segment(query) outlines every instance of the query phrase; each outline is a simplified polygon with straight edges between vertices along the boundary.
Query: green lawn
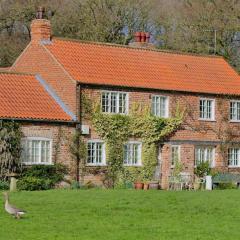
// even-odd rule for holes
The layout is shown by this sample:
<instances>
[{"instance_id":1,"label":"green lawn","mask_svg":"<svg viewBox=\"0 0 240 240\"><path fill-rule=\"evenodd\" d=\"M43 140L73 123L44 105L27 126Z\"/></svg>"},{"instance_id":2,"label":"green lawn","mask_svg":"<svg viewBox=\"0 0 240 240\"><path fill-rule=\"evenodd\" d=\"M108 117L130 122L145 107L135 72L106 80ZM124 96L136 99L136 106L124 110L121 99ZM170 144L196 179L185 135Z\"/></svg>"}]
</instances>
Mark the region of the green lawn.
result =
<instances>
[{"instance_id":1,"label":"green lawn","mask_svg":"<svg viewBox=\"0 0 240 240\"><path fill-rule=\"evenodd\" d=\"M12 203L28 211L28 213L22 220L16 220L3 211L3 207L0 210L0 240L35 240L39 239L43 240L54 239L60 240L76 239L83 240L87 239L108 240L137 240L190 239L212 239L216 240L225 239L231 240L236 239L240 239L240 191L236 190L232 190L205 192L187 192L151 191L117 190L56 190L52 191L32 192L17 192L10 195ZM0 205L3 206L3 199L1 199Z\"/></svg>"}]
</instances>

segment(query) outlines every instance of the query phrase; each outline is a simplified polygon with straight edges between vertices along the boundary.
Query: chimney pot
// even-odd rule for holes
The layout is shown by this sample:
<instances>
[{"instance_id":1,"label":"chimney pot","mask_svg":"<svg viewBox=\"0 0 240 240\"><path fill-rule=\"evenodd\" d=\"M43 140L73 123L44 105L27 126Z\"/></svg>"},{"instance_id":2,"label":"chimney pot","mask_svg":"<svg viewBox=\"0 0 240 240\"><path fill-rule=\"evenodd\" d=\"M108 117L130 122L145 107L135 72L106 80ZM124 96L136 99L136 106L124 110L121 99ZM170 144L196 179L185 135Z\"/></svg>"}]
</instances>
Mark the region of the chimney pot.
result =
<instances>
[{"instance_id":1,"label":"chimney pot","mask_svg":"<svg viewBox=\"0 0 240 240\"><path fill-rule=\"evenodd\" d=\"M149 43L150 39L150 33L148 32L146 32L146 43Z\"/></svg>"},{"instance_id":2,"label":"chimney pot","mask_svg":"<svg viewBox=\"0 0 240 240\"><path fill-rule=\"evenodd\" d=\"M140 42L141 40L141 33L139 32L135 32L134 36L135 40L135 42Z\"/></svg>"},{"instance_id":3,"label":"chimney pot","mask_svg":"<svg viewBox=\"0 0 240 240\"><path fill-rule=\"evenodd\" d=\"M141 32L141 42L144 43L146 42L146 36L145 32Z\"/></svg>"},{"instance_id":4,"label":"chimney pot","mask_svg":"<svg viewBox=\"0 0 240 240\"><path fill-rule=\"evenodd\" d=\"M40 8L39 6L36 14L36 19L43 19L44 17L45 12L45 8L40 6Z\"/></svg>"}]
</instances>

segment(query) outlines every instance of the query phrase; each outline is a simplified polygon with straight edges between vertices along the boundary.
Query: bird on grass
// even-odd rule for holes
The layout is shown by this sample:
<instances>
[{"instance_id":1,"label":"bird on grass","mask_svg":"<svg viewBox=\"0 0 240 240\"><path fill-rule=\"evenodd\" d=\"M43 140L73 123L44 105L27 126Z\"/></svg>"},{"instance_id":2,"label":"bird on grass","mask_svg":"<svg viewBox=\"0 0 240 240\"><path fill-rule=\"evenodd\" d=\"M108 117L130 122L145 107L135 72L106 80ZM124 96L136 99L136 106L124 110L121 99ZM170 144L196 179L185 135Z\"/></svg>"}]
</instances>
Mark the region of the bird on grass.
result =
<instances>
[{"instance_id":1,"label":"bird on grass","mask_svg":"<svg viewBox=\"0 0 240 240\"><path fill-rule=\"evenodd\" d=\"M5 192L3 193L5 200L5 208L6 212L14 216L15 218L20 219L22 215L23 215L27 212L26 211L19 209L9 203L9 197L7 192Z\"/></svg>"}]
</instances>

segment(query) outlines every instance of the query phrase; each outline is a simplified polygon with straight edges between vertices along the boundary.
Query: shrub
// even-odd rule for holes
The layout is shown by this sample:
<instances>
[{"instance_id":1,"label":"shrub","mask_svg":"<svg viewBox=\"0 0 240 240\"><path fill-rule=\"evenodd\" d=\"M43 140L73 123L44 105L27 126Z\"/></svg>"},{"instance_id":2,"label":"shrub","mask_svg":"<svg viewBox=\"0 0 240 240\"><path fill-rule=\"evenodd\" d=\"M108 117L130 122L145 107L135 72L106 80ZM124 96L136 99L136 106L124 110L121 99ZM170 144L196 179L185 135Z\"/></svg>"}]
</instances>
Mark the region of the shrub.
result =
<instances>
[{"instance_id":1,"label":"shrub","mask_svg":"<svg viewBox=\"0 0 240 240\"><path fill-rule=\"evenodd\" d=\"M52 183L50 179L37 178L37 177L26 176L17 181L17 188L20 190L26 190L30 191L41 190L47 190L51 188L52 187Z\"/></svg>"},{"instance_id":2,"label":"shrub","mask_svg":"<svg viewBox=\"0 0 240 240\"><path fill-rule=\"evenodd\" d=\"M223 190L226 189L236 189L237 187L237 185L231 182L227 183L220 183L217 185L217 189Z\"/></svg>"},{"instance_id":3,"label":"shrub","mask_svg":"<svg viewBox=\"0 0 240 240\"><path fill-rule=\"evenodd\" d=\"M56 164L54 165L35 165L28 168L24 169L22 176L25 177L33 177L41 179L46 179L50 180L52 185L53 185L63 180L64 179L64 175L67 174L67 170L65 166L60 164Z\"/></svg>"},{"instance_id":4,"label":"shrub","mask_svg":"<svg viewBox=\"0 0 240 240\"><path fill-rule=\"evenodd\" d=\"M8 190L9 188L9 182L5 181L0 181L0 190Z\"/></svg>"},{"instance_id":5,"label":"shrub","mask_svg":"<svg viewBox=\"0 0 240 240\"><path fill-rule=\"evenodd\" d=\"M201 178L202 177L206 176L206 175L210 174L211 169L210 166L209 162L207 160L206 162L202 162L199 164L197 166L194 171L194 172L197 176Z\"/></svg>"},{"instance_id":6,"label":"shrub","mask_svg":"<svg viewBox=\"0 0 240 240\"><path fill-rule=\"evenodd\" d=\"M35 165L24 169L20 178L18 182L17 183L17 188L20 190L27 190L31 191L38 190L46 190L54 187L56 183L60 182L64 179L64 175L68 172L65 166L60 164L56 164L54 165Z\"/></svg>"}]
</instances>

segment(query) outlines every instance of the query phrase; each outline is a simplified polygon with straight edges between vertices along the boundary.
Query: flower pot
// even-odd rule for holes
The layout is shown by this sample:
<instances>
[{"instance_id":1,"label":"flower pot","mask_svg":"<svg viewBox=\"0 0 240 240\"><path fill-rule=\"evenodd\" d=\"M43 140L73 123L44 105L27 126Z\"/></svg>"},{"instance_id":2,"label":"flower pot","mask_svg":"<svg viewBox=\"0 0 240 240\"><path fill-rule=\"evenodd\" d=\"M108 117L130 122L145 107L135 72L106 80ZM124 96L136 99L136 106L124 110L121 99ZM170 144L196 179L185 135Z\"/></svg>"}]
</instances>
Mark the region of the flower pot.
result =
<instances>
[{"instance_id":1,"label":"flower pot","mask_svg":"<svg viewBox=\"0 0 240 240\"><path fill-rule=\"evenodd\" d=\"M149 185L149 189L155 189L155 190L159 189L159 183L157 182L150 182Z\"/></svg>"},{"instance_id":2,"label":"flower pot","mask_svg":"<svg viewBox=\"0 0 240 240\"><path fill-rule=\"evenodd\" d=\"M135 189L140 190L144 189L143 188L143 183L139 182L138 182L134 183L134 185Z\"/></svg>"},{"instance_id":3,"label":"flower pot","mask_svg":"<svg viewBox=\"0 0 240 240\"><path fill-rule=\"evenodd\" d=\"M143 189L146 190L150 189L149 188L149 184L148 183L144 183Z\"/></svg>"}]
</instances>

